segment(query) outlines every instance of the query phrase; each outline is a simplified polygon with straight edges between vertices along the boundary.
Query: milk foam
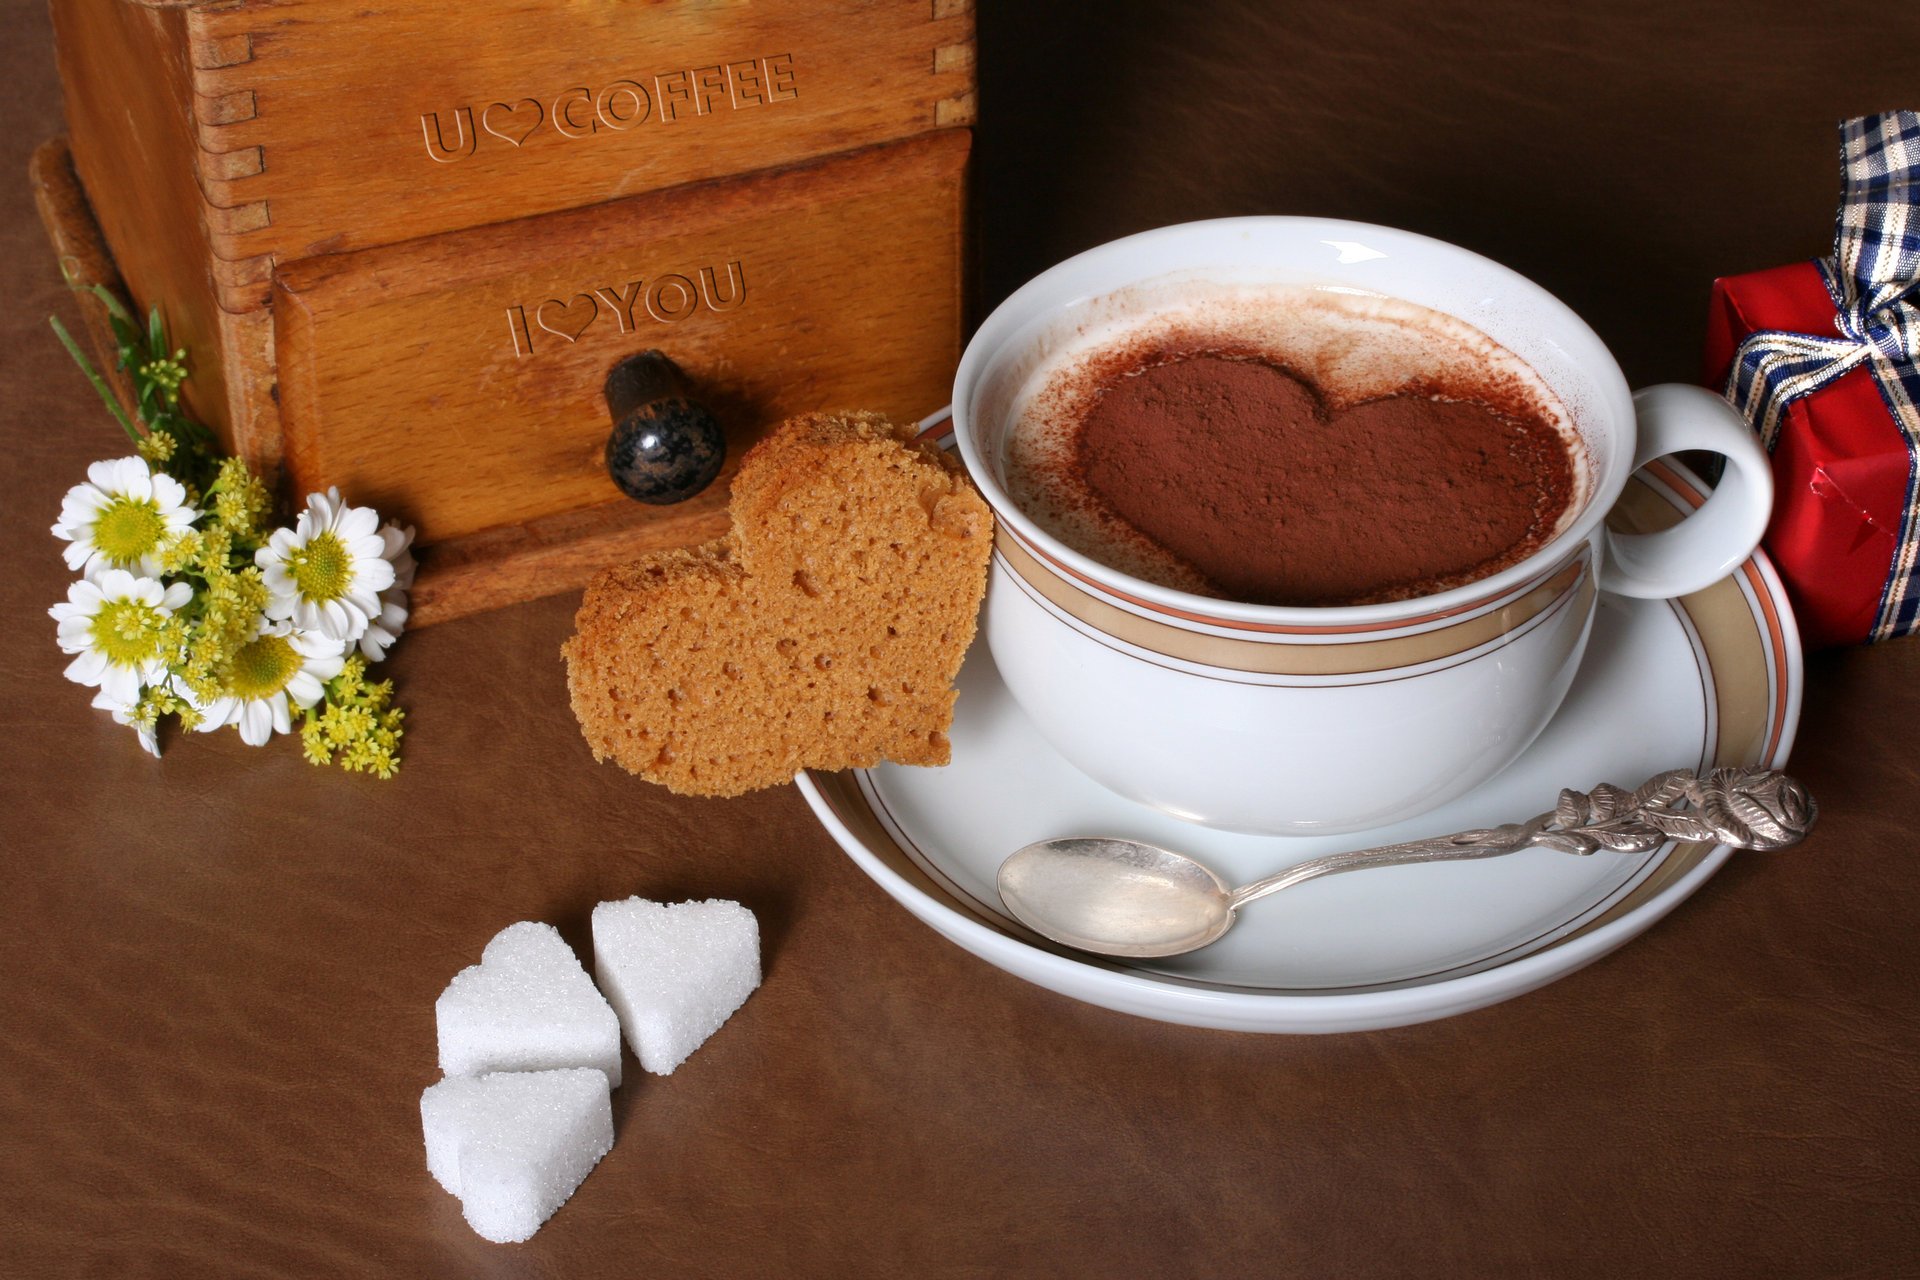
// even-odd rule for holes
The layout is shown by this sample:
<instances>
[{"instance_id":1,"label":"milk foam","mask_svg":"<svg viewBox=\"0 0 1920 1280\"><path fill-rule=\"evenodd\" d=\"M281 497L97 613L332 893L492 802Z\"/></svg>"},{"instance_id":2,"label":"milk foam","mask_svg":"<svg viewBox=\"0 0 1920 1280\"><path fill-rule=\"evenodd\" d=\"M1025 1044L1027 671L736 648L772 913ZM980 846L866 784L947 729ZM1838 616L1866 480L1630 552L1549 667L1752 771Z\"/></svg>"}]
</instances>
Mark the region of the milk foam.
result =
<instances>
[{"instance_id":1,"label":"milk foam","mask_svg":"<svg viewBox=\"0 0 1920 1280\"><path fill-rule=\"evenodd\" d=\"M1567 411L1543 379L1524 360L1458 317L1386 296L1341 287L1200 285L1185 283L1124 291L1089 303L1076 329L1048 335L1047 349L1012 396L1003 453L1005 485L1014 502L1049 534L1083 554L1137 578L1198 595L1220 594L1205 578L1113 513L1077 476L1073 458L1078 427L1105 386L1159 353L1219 352L1261 359L1285 367L1317 388L1329 410L1393 395L1481 401L1509 414L1550 424L1567 441L1574 470L1574 495L1553 531L1556 536L1577 517L1592 489L1593 462Z\"/></svg>"}]
</instances>

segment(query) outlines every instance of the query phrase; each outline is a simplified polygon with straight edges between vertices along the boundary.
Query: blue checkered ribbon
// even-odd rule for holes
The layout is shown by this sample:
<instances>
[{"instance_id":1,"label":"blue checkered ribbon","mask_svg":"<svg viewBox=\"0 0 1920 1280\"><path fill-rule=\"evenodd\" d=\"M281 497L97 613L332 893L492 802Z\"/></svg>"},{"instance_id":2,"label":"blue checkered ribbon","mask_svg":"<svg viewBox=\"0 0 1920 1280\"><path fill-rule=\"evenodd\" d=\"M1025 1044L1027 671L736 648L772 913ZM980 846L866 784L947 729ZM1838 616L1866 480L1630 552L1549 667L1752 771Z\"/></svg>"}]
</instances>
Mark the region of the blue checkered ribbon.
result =
<instances>
[{"instance_id":1,"label":"blue checkered ribbon","mask_svg":"<svg viewBox=\"0 0 1920 1280\"><path fill-rule=\"evenodd\" d=\"M1786 406L1864 364L1869 366L1894 421L1907 439L1909 470L1899 541L1870 640L1881 640L1913 630L1920 615L1920 465L1920 287L1920 111L1898 111L1848 120L1841 125L1843 182L1833 258L1817 262L1835 307L1834 335L1768 330L1751 333L1737 352L1724 395L1752 422L1768 449L1774 446Z\"/></svg>"}]
</instances>

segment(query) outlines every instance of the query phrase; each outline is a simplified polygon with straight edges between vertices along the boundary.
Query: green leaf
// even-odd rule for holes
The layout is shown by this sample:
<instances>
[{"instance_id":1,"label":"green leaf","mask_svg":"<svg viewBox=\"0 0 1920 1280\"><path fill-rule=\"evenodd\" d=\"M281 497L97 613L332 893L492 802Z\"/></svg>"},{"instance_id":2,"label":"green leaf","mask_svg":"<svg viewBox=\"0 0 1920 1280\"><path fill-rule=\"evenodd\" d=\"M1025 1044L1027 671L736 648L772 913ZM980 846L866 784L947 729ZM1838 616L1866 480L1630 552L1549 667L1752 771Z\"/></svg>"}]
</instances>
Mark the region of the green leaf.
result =
<instances>
[{"instance_id":1,"label":"green leaf","mask_svg":"<svg viewBox=\"0 0 1920 1280\"><path fill-rule=\"evenodd\" d=\"M167 352L162 314L158 306L154 306L149 314L147 337L150 359L165 359Z\"/></svg>"}]
</instances>

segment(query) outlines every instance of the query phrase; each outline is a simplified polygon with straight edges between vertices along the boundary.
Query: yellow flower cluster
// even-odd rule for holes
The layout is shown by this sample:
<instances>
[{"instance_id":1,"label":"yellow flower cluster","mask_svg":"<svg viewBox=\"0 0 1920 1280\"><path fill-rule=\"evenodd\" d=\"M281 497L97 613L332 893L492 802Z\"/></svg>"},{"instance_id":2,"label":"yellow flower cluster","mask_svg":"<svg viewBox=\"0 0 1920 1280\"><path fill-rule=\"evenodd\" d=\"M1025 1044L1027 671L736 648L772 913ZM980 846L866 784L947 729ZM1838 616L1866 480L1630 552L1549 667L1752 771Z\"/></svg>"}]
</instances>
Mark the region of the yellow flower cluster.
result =
<instances>
[{"instance_id":1,"label":"yellow flower cluster","mask_svg":"<svg viewBox=\"0 0 1920 1280\"><path fill-rule=\"evenodd\" d=\"M164 567L169 574L185 574L202 582L193 601L183 613L193 623L179 651L183 654L175 673L195 696L209 703L226 692L235 655L253 637L268 595L260 570L236 555L234 534L224 521L216 520L203 529L185 535L167 549Z\"/></svg>"},{"instance_id":2,"label":"yellow flower cluster","mask_svg":"<svg viewBox=\"0 0 1920 1280\"><path fill-rule=\"evenodd\" d=\"M177 405L179 388L188 375L185 365L186 352L183 348L175 350L170 357L153 359L143 363L138 368L138 374L159 389L169 406Z\"/></svg>"},{"instance_id":3,"label":"yellow flower cluster","mask_svg":"<svg viewBox=\"0 0 1920 1280\"><path fill-rule=\"evenodd\" d=\"M136 450L139 455L158 468L164 469L164 464L174 457L178 447L178 442L172 434L163 430L154 430L141 437L136 446Z\"/></svg>"},{"instance_id":4,"label":"yellow flower cluster","mask_svg":"<svg viewBox=\"0 0 1920 1280\"><path fill-rule=\"evenodd\" d=\"M176 693L170 685L163 684L146 687L129 715L129 723L138 729L148 733L156 732L160 717L171 714L179 717L182 727L189 730L198 726L202 719L201 713L187 700Z\"/></svg>"},{"instance_id":5,"label":"yellow flower cluster","mask_svg":"<svg viewBox=\"0 0 1920 1280\"><path fill-rule=\"evenodd\" d=\"M403 733L404 711L391 705L392 681L368 682L365 678L366 662L358 653L349 657L340 675L327 683L325 699L307 712L301 731L304 754L316 766L336 762L349 771L372 773L383 779L392 777L399 767L398 745Z\"/></svg>"},{"instance_id":6,"label":"yellow flower cluster","mask_svg":"<svg viewBox=\"0 0 1920 1280\"><path fill-rule=\"evenodd\" d=\"M271 512L272 500L265 487L240 458L227 456L219 464L217 476L209 491L216 522L231 532L242 545L236 548L250 558L261 541L260 534L264 519Z\"/></svg>"}]
</instances>

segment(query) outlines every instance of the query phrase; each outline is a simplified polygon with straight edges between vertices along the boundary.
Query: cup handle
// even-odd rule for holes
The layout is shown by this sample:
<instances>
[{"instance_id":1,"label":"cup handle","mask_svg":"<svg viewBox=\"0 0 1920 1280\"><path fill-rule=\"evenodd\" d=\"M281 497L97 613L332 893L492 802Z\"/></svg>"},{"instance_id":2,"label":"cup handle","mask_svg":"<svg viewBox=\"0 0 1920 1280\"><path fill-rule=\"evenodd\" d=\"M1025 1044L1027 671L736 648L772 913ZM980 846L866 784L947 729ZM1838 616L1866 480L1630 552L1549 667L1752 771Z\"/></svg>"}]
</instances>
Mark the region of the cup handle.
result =
<instances>
[{"instance_id":1,"label":"cup handle","mask_svg":"<svg viewBox=\"0 0 1920 1280\"><path fill-rule=\"evenodd\" d=\"M1703 388L1681 384L1659 384L1634 393L1639 438L1633 465L1635 471L1658 458L1681 450L1704 450L1724 455L1729 465L1705 504L1669 529L1647 534L1606 533L1607 550L1598 583L1601 589L1632 597L1671 598L1697 591L1730 574L1754 552L1768 523L1772 509L1773 483L1769 459L1748 424L1723 398Z\"/></svg>"}]
</instances>

